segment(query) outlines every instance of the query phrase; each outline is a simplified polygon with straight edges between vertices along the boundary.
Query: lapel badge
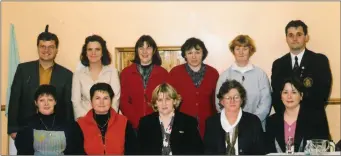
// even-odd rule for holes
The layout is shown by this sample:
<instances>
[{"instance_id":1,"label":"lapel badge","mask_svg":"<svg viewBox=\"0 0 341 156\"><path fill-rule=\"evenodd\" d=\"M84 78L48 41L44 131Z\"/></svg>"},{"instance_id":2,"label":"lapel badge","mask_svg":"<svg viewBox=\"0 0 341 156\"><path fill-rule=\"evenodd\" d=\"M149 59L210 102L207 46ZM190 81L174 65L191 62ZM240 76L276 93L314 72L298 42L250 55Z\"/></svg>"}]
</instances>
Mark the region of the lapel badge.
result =
<instances>
[{"instance_id":1,"label":"lapel badge","mask_svg":"<svg viewBox=\"0 0 341 156\"><path fill-rule=\"evenodd\" d=\"M300 75L301 79L303 76L303 72L305 68L306 67L302 66L300 71Z\"/></svg>"},{"instance_id":2,"label":"lapel badge","mask_svg":"<svg viewBox=\"0 0 341 156\"><path fill-rule=\"evenodd\" d=\"M179 131L179 133L184 133L184 131Z\"/></svg>"},{"instance_id":3,"label":"lapel badge","mask_svg":"<svg viewBox=\"0 0 341 156\"><path fill-rule=\"evenodd\" d=\"M305 77L307 78L304 78L303 83L306 88L308 88L312 87L313 83L313 79L309 77Z\"/></svg>"}]
</instances>

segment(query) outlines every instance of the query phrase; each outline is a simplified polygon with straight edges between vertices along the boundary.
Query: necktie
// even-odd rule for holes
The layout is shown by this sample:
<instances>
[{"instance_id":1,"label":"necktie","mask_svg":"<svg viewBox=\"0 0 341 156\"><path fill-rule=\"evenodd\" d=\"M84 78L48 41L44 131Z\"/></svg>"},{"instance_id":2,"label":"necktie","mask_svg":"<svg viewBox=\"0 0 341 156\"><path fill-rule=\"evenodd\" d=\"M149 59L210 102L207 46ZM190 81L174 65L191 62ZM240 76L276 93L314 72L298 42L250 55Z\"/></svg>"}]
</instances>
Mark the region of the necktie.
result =
<instances>
[{"instance_id":1,"label":"necktie","mask_svg":"<svg viewBox=\"0 0 341 156\"><path fill-rule=\"evenodd\" d=\"M300 73L299 72L298 57L296 55L295 58L295 62L294 66L293 71L297 77L298 76L299 76Z\"/></svg>"},{"instance_id":2,"label":"necktie","mask_svg":"<svg viewBox=\"0 0 341 156\"><path fill-rule=\"evenodd\" d=\"M295 62L293 70L294 68L294 70L299 68L298 62L298 58L299 57L295 56Z\"/></svg>"}]
</instances>

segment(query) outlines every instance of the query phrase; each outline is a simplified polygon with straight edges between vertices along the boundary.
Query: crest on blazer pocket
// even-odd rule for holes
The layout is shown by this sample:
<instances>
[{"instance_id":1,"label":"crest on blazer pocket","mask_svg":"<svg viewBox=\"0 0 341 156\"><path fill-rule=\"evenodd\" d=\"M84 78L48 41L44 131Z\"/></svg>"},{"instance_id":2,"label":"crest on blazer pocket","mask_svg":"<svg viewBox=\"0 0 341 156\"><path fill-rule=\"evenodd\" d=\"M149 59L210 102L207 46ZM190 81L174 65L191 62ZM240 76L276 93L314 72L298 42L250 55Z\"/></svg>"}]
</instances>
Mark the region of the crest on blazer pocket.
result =
<instances>
[{"instance_id":1,"label":"crest on blazer pocket","mask_svg":"<svg viewBox=\"0 0 341 156\"><path fill-rule=\"evenodd\" d=\"M309 77L305 77L307 78L304 78L303 83L306 88L308 88L312 87L313 83L313 79Z\"/></svg>"}]
</instances>

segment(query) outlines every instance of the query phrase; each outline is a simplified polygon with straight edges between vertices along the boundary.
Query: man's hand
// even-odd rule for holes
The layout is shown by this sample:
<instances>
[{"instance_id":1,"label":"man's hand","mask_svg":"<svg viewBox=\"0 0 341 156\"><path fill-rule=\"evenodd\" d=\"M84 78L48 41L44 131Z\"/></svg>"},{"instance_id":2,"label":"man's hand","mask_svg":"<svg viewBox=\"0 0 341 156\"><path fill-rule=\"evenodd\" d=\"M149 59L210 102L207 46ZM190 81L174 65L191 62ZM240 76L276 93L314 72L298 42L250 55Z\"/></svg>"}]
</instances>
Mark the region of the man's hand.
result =
<instances>
[{"instance_id":1,"label":"man's hand","mask_svg":"<svg viewBox=\"0 0 341 156\"><path fill-rule=\"evenodd\" d=\"M15 140L17 133L18 132L13 132L15 133L11 133L10 135L13 140Z\"/></svg>"}]
</instances>

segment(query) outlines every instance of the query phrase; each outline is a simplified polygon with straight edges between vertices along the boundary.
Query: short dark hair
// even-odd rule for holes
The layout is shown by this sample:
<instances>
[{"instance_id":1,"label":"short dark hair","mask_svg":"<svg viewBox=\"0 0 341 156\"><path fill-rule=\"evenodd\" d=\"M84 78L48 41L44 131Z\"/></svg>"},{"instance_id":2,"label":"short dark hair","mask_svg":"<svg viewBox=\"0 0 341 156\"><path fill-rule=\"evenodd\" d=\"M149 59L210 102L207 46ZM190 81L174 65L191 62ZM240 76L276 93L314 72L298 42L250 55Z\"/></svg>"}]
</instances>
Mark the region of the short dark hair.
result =
<instances>
[{"instance_id":1,"label":"short dark hair","mask_svg":"<svg viewBox=\"0 0 341 156\"><path fill-rule=\"evenodd\" d=\"M303 21L299 20L294 20L290 21L286 26L285 29L285 33L287 36L288 30L290 27L294 27L297 28L301 26L303 29L304 35L307 35L308 33L308 28L307 26Z\"/></svg>"},{"instance_id":2,"label":"short dark hair","mask_svg":"<svg viewBox=\"0 0 341 156\"><path fill-rule=\"evenodd\" d=\"M160 65L162 64L162 60L159 53L157 44L156 43L153 38L149 35L142 35L137 41L135 45L135 55L133 60L131 61L137 64L141 64L138 52L138 48L144 46L144 42L146 42L147 45L153 48L154 52L153 50L152 63L153 64L161 66Z\"/></svg>"},{"instance_id":3,"label":"short dark hair","mask_svg":"<svg viewBox=\"0 0 341 156\"><path fill-rule=\"evenodd\" d=\"M205 46L204 42L197 38L192 37L188 39L187 39L183 45L181 47L181 56L187 61L186 57L185 59L186 51L193 49L191 48L195 48L197 51L200 47L203 51L203 55L202 60L203 62L204 60L207 56L208 55L208 51L206 47Z\"/></svg>"},{"instance_id":4,"label":"short dark hair","mask_svg":"<svg viewBox=\"0 0 341 156\"><path fill-rule=\"evenodd\" d=\"M55 41L56 46L57 50L59 45L59 40L57 36L58 35L53 34L55 33L48 32L48 27L50 26L46 25L45 30L45 31L39 34L37 38L37 46L39 46L39 41Z\"/></svg>"},{"instance_id":5,"label":"short dark hair","mask_svg":"<svg viewBox=\"0 0 341 156\"><path fill-rule=\"evenodd\" d=\"M102 50L102 55L101 59L102 65L107 65L111 64L111 55L108 49L107 50L106 42L101 36L97 35L90 35L92 36L88 36L85 40L85 42L82 48L82 51L80 57L81 63L85 66L89 66L89 60L87 56L87 46L89 42L96 42L100 43Z\"/></svg>"},{"instance_id":6,"label":"short dark hair","mask_svg":"<svg viewBox=\"0 0 341 156\"><path fill-rule=\"evenodd\" d=\"M286 83L289 83L296 88L298 92L302 95L303 92L304 94L305 89L302 83L298 77L296 76L291 76L289 77L288 77L284 79L282 84L281 87L281 92L282 92L284 88Z\"/></svg>"},{"instance_id":7,"label":"short dark hair","mask_svg":"<svg viewBox=\"0 0 341 156\"><path fill-rule=\"evenodd\" d=\"M97 83L93 85L90 89L90 93L91 101L96 91L103 91L108 93L110 97L111 100L113 100L114 95L115 95L113 90L111 86L109 84L105 83Z\"/></svg>"},{"instance_id":8,"label":"short dark hair","mask_svg":"<svg viewBox=\"0 0 341 156\"><path fill-rule=\"evenodd\" d=\"M227 79L221 86L217 95L217 98L220 100L225 97L223 96L228 93L231 89L235 89L239 92L241 100L241 108L243 108L245 106L247 98L246 95L246 91L244 87L237 81L233 79L234 80L231 80ZM220 104L219 102L220 107L224 107Z\"/></svg>"},{"instance_id":9,"label":"short dark hair","mask_svg":"<svg viewBox=\"0 0 341 156\"><path fill-rule=\"evenodd\" d=\"M45 95L49 95L53 97L56 102L57 100L57 96L56 87L55 87L52 85L47 84L43 84L39 86L36 91L34 95L34 98L36 102L40 96Z\"/></svg>"}]
</instances>

